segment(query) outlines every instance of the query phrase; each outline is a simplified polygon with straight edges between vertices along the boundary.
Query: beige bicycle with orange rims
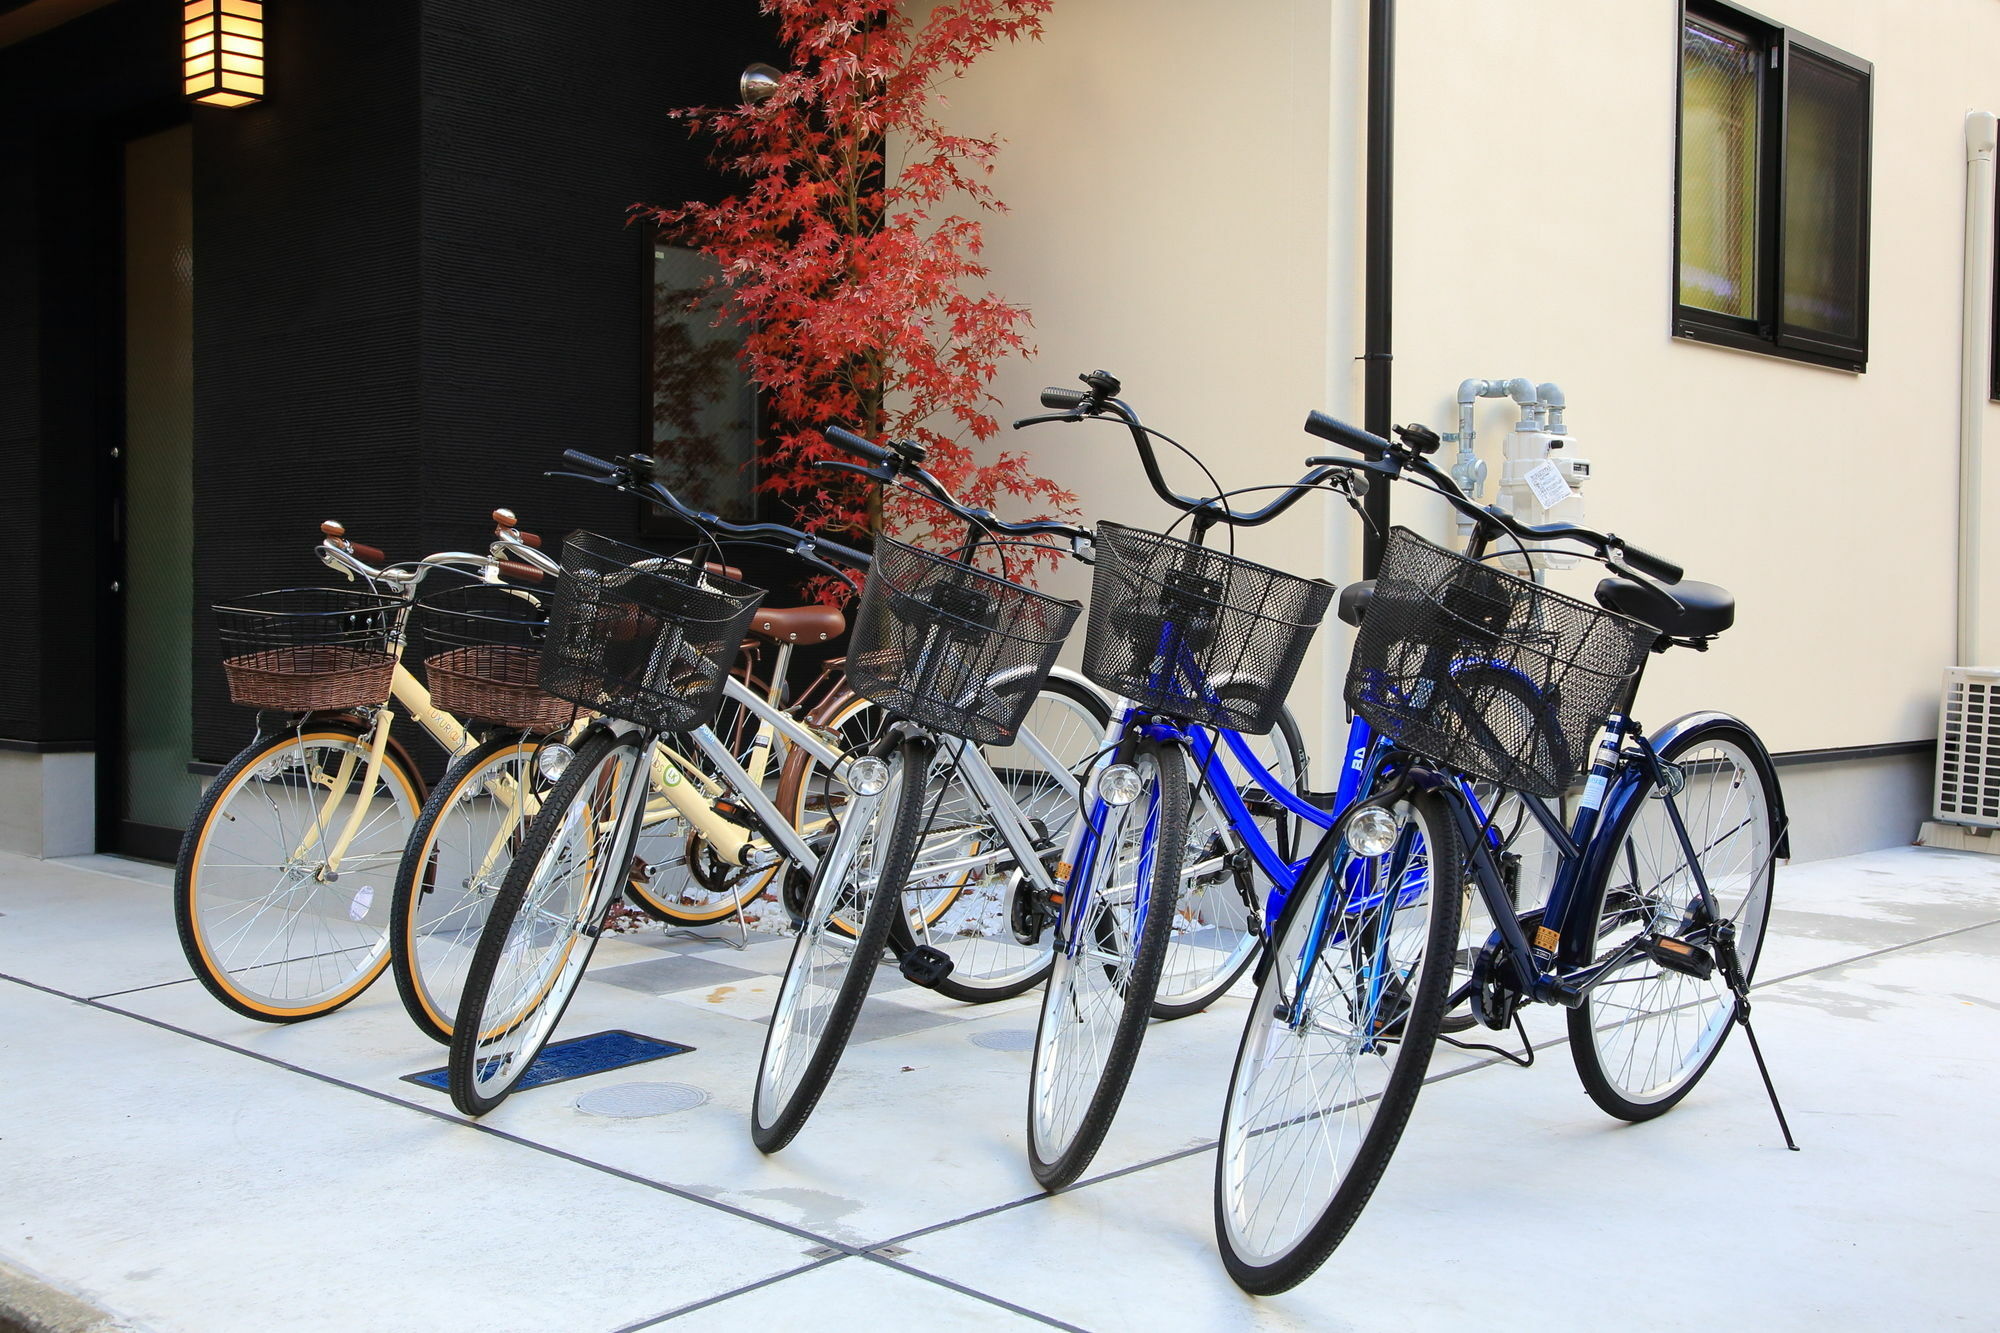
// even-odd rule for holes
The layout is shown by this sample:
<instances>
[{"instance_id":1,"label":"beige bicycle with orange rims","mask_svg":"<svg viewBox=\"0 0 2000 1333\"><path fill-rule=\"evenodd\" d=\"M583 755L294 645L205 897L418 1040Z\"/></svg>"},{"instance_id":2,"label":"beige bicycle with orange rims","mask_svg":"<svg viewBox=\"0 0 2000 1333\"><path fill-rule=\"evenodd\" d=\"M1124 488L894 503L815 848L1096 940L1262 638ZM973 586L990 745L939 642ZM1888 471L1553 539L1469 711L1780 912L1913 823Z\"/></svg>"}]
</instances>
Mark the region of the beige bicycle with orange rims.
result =
<instances>
[{"instance_id":1,"label":"beige bicycle with orange rims","mask_svg":"<svg viewBox=\"0 0 2000 1333\"><path fill-rule=\"evenodd\" d=\"M242 598L216 608L233 700L260 710L257 736L212 781L182 841L174 902L180 942L196 976L221 1003L246 1017L285 1023L327 1014L361 994L397 958L406 1008L428 1034L447 1041L464 954L452 941L478 938L486 886L503 877L550 774L536 761L544 744L562 738L574 710L547 715L518 644L450 642L425 665L429 688L403 662L412 615L473 592L487 601L469 608L489 625L507 620L530 630L544 618L534 585L558 568L503 509L488 553L448 552L393 566L379 550L350 541L340 523L321 524L320 559L365 588L293 588ZM631 898L653 914L687 925L721 918L762 892L784 861L723 802L705 764L664 748L654 764L654 794L632 869ZM415 720L455 761L427 803L421 772L394 732L399 714ZM769 638L840 631L819 608L767 612ZM744 737L755 782L790 750ZM423 585L438 569L454 569L480 580L433 597ZM475 826L478 849L453 861L454 831ZM791 763L800 789L818 760ZM684 884L691 860L707 877L697 888ZM414 865L414 892L395 890ZM732 698L750 692L732 681Z\"/></svg>"}]
</instances>

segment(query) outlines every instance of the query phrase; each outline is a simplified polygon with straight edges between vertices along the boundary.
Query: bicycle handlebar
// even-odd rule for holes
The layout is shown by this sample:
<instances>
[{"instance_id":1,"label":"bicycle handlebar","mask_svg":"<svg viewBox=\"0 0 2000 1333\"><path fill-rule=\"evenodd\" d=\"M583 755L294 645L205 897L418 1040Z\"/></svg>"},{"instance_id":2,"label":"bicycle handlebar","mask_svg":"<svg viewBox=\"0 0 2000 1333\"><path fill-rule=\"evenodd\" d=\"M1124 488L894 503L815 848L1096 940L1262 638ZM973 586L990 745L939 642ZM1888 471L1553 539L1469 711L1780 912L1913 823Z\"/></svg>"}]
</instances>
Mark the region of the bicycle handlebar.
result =
<instances>
[{"instance_id":1,"label":"bicycle handlebar","mask_svg":"<svg viewBox=\"0 0 2000 1333\"><path fill-rule=\"evenodd\" d=\"M1087 388L1086 392L1051 386L1041 391L1040 400L1045 407L1060 409L1052 414L1025 418L1013 422L1014 430L1055 421L1072 422L1107 416L1122 423L1132 436L1150 486L1165 503L1195 518L1198 532L1218 523L1236 527L1260 526L1278 517L1319 486L1336 469L1318 465L1290 486L1257 489L1277 489L1282 493L1261 508L1244 510L1232 509L1218 496L1198 498L1179 494L1166 483L1151 440L1155 432L1140 421L1134 408L1115 395L1123 388L1117 379L1101 369L1078 376Z\"/></svg>"},{"instance_id":2,"label":"bicycle handlebar","mask_svg":"<svg viewBox=\"0 0 2000 1333\"><path fill-rule=\"evenodd\" d=\"M855 472L886 484L908 477L929 497L966 523L1009 536L1053 535L1068 538L1073 544L1090 541L1090 530L1057 520L1005 521L984 509L963 505L921 464L925 453L914 441L879 445L843 428L831 425L821 432L828 442L870 462L868 467L836 461L820 465Z\"/></svg>"},{"instance_id":3,"label":"bicycle handlebar","mask_svg":"<svg viewBox=\"0 0 2000 1333\"><path fill-rule=\"evenodd\" d=\"M1450 476L1430 462L1422 450L1396 444L1318 411L1310 412L1303 427L1307 433L1364 454L1366 462L1336 457L1308 459L1309 464L1380 472L1392 478L1409 468L1430 483L1432 488L1489 535L1507 534L1522 542L1574 541L1592 548L1600 556L1668 584L1680 583L1684 569L1673 561L1638 548L1618 536L1568 524L1529 525L1521 522L1496 507L1475 505ZM1398 428L1400 432L1414 432L1422 428Z\"/></svg>"},{"instance_id":4,"label":"bicycle handlebar","mask_svg":"<svg viewBox=\"0 0 2000 1333\"><path fill-rule=\"evenodd\" d=\"M844 578L842 572L818 557L822 552L854 568L867 568L873 560L867 553L798 529L771 523L738 524L686 504L669 489L650 475L654 461L646 455L631 455L614 463L574 450L564 450L563 460L584 471L572 474L580 479L632 492L670 511L695 527L757 542L783 541L797 557Z\"/></svg>"}]
</instances>

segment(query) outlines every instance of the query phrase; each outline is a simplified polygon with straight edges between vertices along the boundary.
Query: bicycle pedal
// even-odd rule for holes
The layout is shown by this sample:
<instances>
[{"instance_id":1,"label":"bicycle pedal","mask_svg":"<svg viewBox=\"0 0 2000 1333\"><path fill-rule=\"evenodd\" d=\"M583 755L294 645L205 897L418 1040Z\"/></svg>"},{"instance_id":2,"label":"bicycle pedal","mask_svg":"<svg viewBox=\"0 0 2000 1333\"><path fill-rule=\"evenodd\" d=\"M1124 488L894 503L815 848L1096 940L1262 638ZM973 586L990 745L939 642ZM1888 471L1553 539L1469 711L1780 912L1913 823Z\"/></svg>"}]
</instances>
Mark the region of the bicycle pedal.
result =
<instances>
[{"instance_id":1,"label":"bicycle pedal","mask_svg":"<svg viewBox=\"0 0 2000 1333\"><path fill-rule=\"evenodd\" d=\"M941 950L929 945L921 945L902 956L898 969L906 979L917 986L932 989L949 976L955 965L953 959Z\"/></svg>"},{"instance_id":2,"label":"bicycle pedal","mask_svg":"<svg viewBox=\"0 0 2000 1333\"><path fill-rule=\"evenodd\" d=\"M1708 951L1679 938L1662 934L1654 934L1647 936L1642 946L1643 952L1665 969L1704 980L1712 977L1715 967L1714 959Z\"/></svg>"},{"instance_id":3,"label":"bicycle pedal","mask_svg":"<svg viewBox=\"0 0 2000 1333\"><path fill-rule=\"evenodd\" d=\"M714 801L711 807L713 811L724 819L741 827L748 828L756 828L756 816L747 806L728 798L721 798Z\"/></svg>"}]
</instances>

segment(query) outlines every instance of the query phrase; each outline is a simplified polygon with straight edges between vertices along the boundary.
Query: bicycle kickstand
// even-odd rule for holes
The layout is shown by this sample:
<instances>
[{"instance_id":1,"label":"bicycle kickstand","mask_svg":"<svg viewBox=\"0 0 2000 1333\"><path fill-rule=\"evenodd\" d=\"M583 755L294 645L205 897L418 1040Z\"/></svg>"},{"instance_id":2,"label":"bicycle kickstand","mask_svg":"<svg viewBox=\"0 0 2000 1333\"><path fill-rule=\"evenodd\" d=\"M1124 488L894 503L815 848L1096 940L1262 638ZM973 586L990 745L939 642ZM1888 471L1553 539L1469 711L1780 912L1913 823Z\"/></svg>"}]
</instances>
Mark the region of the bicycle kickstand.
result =
<instances>
[{"instance_id":1,"label":"bicycle kickstand","mask_svg":"<svg viewBox=\"0 0 2000 1333\"><path fill-rule=\"evenodd\" d=\"M1765 1089L1789 1150L1799 1152L1777 1094L1753 1026L1750 1021L1751 1009L1747 985L1736 953L1733 928L1725 927L1717 941L1717 955L1734 998L1732 1018L1744 1031Z\"/></svg>"}]
</instances>

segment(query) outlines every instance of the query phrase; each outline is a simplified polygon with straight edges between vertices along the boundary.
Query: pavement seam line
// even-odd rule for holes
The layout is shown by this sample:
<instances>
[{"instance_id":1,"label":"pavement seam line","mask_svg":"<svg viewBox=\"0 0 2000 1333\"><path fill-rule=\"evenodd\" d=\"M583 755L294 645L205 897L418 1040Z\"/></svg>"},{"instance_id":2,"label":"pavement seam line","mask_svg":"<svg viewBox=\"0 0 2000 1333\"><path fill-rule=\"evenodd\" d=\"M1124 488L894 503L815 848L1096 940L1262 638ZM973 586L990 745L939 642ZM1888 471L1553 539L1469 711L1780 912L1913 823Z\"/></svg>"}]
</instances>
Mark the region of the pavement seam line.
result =
<instances>
[{"instance_id":1,"label":"pavement seam line","mask_svg":"<svg viewBox=\"0 0 2000 1333\"><path fill-rule=\"evenodd\" d=\"M104 1004L2 972L0 979L111 1014L126 1018L335 1087L355 1092L383 1103L482 1134L740 1218L848 1254L862 1253L865 1247L842 1242L661 1181L654 1180L504 1131L253 1051L145 1015Z\"/></svg>"},{"instance_id":2,"label":"pavement seam line","mask_svg":"<svg viewBox=\"0 0 2000 1333\"><path fill-rule=\"evenodd\" d=\"M611 1333L635 1333L737 1297L816 1270L855 1256L843 1253L825 1256L796 1268L760 1279L704 1299L673 1308L663 1313L621 1326Z\"/></svg>"},{"instance_id":3,"label":"pavement seam line","mask_svg":"<svg viewBox=\"0 0 2000 1333\"><path fill-rule=\"evenodd\" d=\"M861 1257L910 1276L998 1307L1028 1319L1072 1333L1089 1333L1088 1330L970 1287L939 1275L915 1268L896 1259L864 1251Z\"/></svg>"},{"instance_id":4,"label":"pavement seam line","mask_svg":"<svg viewBox=\"0 0 2000 1333\"><path fill-rule=\"evenodd\" d=\"M191 976L185 978L91 996L86 998L92 1002L115 997L193 983L197 979Z\"/></svg>"}]
</instances>

